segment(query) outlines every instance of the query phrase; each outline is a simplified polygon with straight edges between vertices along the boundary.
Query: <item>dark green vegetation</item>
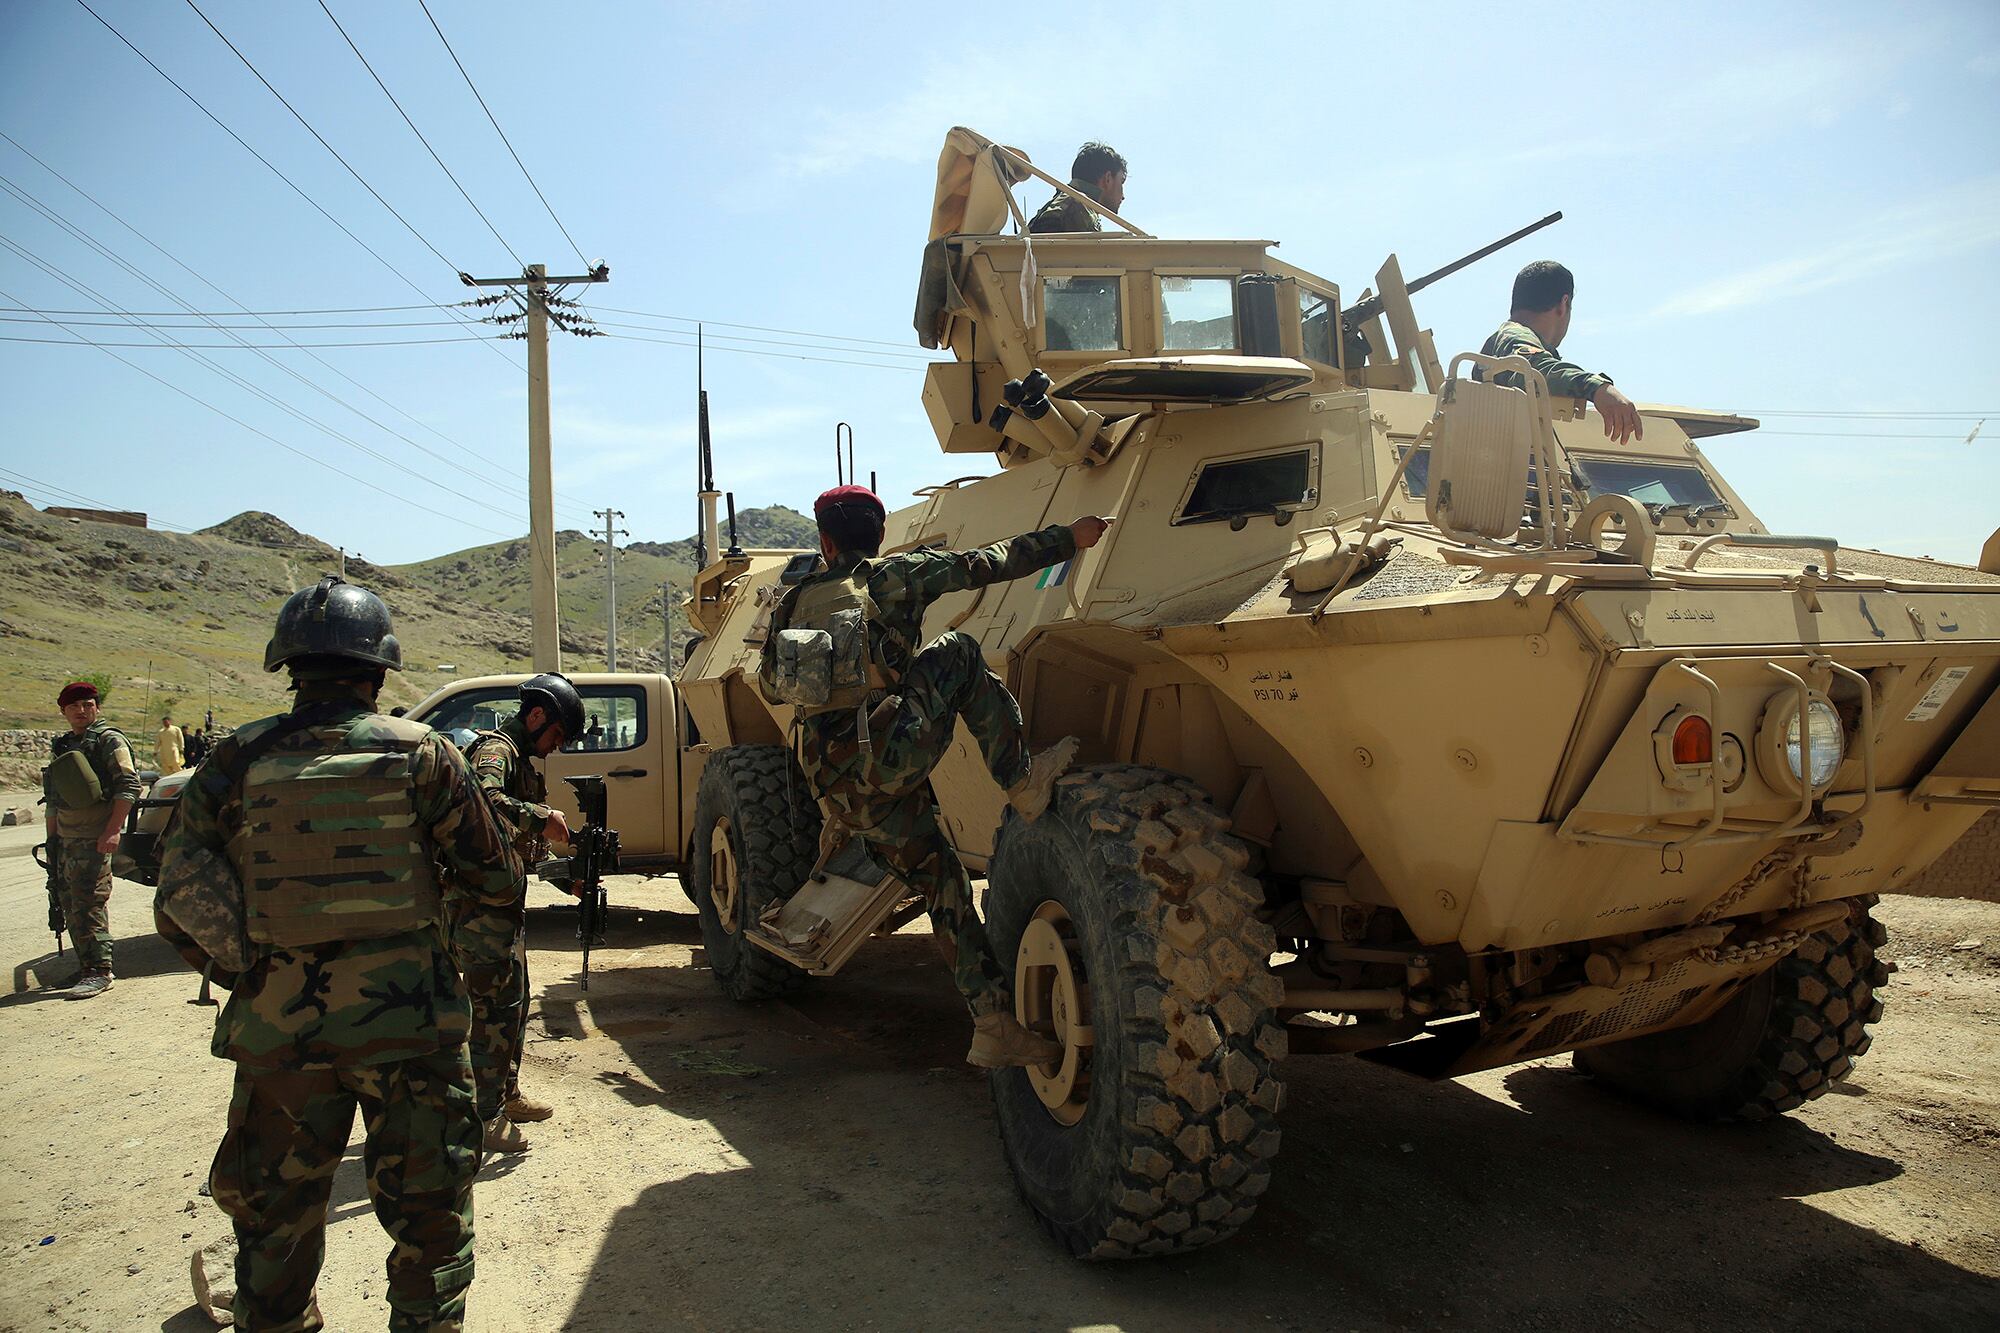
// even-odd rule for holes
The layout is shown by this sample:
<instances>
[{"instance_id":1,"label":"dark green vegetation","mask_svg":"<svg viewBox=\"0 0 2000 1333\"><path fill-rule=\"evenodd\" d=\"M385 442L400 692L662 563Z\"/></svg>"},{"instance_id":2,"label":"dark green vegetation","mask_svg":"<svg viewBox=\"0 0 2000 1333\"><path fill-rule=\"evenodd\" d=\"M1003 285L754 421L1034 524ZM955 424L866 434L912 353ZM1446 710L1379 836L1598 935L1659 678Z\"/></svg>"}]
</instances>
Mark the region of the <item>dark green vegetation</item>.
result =
<instances>
[{"instance_id":1,"label":"dark green vegetation","mask_svg":"<svg viewBox=\"0 0 2000 1333\"><path fill-rule=\"evenodd\" d=\"M97 674L107 683L106 716L129 734L146 762L161 712L195 720L212 704L219 722L232 725L284 707L283 678L262 671L262 650L278 608L291 591L339 567L338 551L265 513L249 511L193 535L50 517L11 492L0 492L0 712L0 727L63 725L52 700L63 682ZM392 704L412 704L454 675L527 669L530 640L527 544L525 537L401 566L377 566L350 556L346 577L378 592L391 607L408 670L390 676L385 698ZM621 669L660 670L663 604L668 604L676 643L688 633L678 606L691 577L692 539L621 547L618 562ZM559 593L566 669L603 669L606 587L603 544L573 530L558 534ZM745 547L809 545L813 521L786 508L740 513L738 534Z\"/></svg>"}]
</instances>

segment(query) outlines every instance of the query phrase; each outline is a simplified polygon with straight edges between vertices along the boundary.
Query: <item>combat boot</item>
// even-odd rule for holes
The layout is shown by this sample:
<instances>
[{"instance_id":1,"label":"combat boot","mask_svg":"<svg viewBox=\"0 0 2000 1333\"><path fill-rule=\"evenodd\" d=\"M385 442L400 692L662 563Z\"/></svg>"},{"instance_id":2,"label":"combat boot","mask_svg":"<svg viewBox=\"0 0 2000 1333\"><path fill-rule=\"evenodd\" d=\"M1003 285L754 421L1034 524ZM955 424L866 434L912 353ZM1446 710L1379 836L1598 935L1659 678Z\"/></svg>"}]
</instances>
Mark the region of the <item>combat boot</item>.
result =
<instances>
[{"instance_id":1,"label":"combat boot","mask_svg":"<svg viewBox=\"0 0 2000 1333\"><path fill-rule=\"evenodd\" d=\"M87 971L67 993L69 999L84 1000L96 998L112 986L113 978L109 971Z\"/></svg>"},{"instance_id":2,"label":"combat boot","mask_svg":"<svg viewBox=\"0 0 2000 1333\"><path fill-rule=\"evenodd\" d=\"M966 1057L968 1063L981 1068L999 1068L1054 1064L1062 1060L1063 1050L1058 1044L1027 1029L1010 1013L1001 1012L977 1016L974 1023L975 1033Z\"/></svg>"},{"instance_id":3,"label":"combat boot","mask_svg":"<svg viewBox=\"0 0 2000 1333\"><path fill-rule=\"evenodd\" d=\"M1040 816L1050 804L1055 783L1072 765L1081 743L1076 737L1066 737L1030 759L1028 773L1006 791L1009 802L1025 821L1032 822Z\"/></svg>"},{"instance_id":4,"label":"combat boot","mask_svg":"<svg viewBox=\"0 0 2000 1333\"><path fill-rule=\"evenodd\" d=\"M504 1116L506 1120L517 1123L545 1121L553 1116L553 1108L550 1104L533 1099L515 1089L509 1093L504 1105Z\"/></svg>"},{"instance_id":5,"label":"combat boot","mask_svg":"<svg viewBox=\"0 0 2000 1333\"><path fill-rule=\"evenodd\" d=\"M502 1112L484 1125L482 1148L484 1153L513 1155L528 1152L531 1145L523 1132Z\"/></svg>"}]
</instances>

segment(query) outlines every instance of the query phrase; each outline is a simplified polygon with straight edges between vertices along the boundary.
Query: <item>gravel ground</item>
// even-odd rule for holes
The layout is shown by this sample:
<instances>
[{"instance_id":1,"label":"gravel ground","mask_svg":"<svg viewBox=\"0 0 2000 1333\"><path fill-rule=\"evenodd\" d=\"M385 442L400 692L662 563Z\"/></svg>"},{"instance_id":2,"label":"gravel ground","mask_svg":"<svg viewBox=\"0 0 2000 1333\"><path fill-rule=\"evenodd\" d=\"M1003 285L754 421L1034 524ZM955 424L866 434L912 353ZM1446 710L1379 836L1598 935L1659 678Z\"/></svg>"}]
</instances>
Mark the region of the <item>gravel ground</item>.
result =
<instances>
[{"instance_id":1,"label":"gravel ground","mask_svg":"<svg viewBox=\"0 0 2000 1333\"><path fill-rule=\"evenodd\" d=\"M868 946L845 973L787 1002L746 1009L720 999L704 969L696 922L673 881L615 880L609 946L594 954L591 991L580 991L572 914L544 889L533 892L530 937L537 997L523 1081L558 1107L526 1157L489 1164L478 1185L479 1262L469 1326L476 1330L912 1328L1177 1330L1469 1326L1766 1328L1828 1321L1854 1327L2000 1328L2000 905L1896 898L1879 908L1899 963L1873 1050L1839 1092L1767 1126L1695 1128L1622 1103L1550 1060L1434 1085L1341 1057L1293 1058L1278 1177L1255 1221L1233 1242L1185 1259L1091 1267L1055 1254L1016 1199L998 1151L983 1077L961 1063L968 1025L922 925ZM81 1005L50 992L71 970L49 957L31 829L0 829L0 944L13 967L0 1022L0 1330L196 1329L188 1256L228 1228L200 1188L222 1127L231 1069L206 1055L212 1011L190 1007L196 981L150 932L150 890L121 883L112 910L120 980L108 996ZM322 1301L333 1328L381 1327L385 1240L368 1209L357 1137L336 1178Z\"/></svg>"}]
</instances>

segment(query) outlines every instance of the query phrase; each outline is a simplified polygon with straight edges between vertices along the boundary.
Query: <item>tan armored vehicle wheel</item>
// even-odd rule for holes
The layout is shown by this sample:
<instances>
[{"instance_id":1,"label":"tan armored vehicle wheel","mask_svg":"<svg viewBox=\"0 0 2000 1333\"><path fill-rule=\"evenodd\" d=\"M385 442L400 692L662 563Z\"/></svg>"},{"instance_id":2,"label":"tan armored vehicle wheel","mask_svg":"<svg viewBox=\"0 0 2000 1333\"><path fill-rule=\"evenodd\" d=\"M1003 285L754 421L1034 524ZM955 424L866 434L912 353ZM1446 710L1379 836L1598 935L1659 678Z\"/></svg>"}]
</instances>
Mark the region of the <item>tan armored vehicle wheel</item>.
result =
<instances>
[{"instance_id":1,"label":"tan armored vehicle wheel","mask_svg":"<svg viewBox=\"0 0 2000 1333\"><path fill-rule=\"evenodd\" d=\"M1872 896L1851 921L1811 935L1796 951L1754 979L1720 1012L1695 1025L1576 1052L1577 1066L1607 1084L1662 1109L1701 1120L1758 1120L1789 1111L1824 1094L1845 1077L1873 1040L1866 1029L1884 1013L1876 990L1887 982L1889 968L1876 957L1887 931L1867 914Z\"/></svg>"},{"instance_id":2,"label":"tan armored vehicle wheel","mask_svg":"<svg viewBox=\"0 0 2000 1333\"><path fill-rule=\"evenodd\" d=\"M1274 1009L1283 989L1267 968L1273 932L1255 916L1262 894L1243 870L1248 853L1198 786L1184 778L1138 766L1106 766L1064 778L1051 811L1030 825L1010 816L999 835L989 881L988 924L999 958L1016 958L1017 1013L1065 1046L1064 1060L1054 1068L995 1071L992 1086L1004 1151L1022 1196L1051 1235L1079 1257L1114 1258L1194 1249L1229 1236L1246 1222L1270 1180L1283 1089L1272 1068L1286 1046Z\"/></svg>"},{"instance_id":3,"label":"tan armored vehicle wheel","mask_svg":"<svg viewBox=\"0 0 2000 1333\"><path fill-rule=\"evenodd\" d=\"M816 805L783 745L743 745L721 749L709 757L697 793L692 851L685 881L699 912L705 950L718 984L731 999L747 1002L768 999L796 989L806 974L787 962L749 944L743 934L770 902L791 896L811 869L817 849L819 818Z\"/></svg>"}]
</instances>

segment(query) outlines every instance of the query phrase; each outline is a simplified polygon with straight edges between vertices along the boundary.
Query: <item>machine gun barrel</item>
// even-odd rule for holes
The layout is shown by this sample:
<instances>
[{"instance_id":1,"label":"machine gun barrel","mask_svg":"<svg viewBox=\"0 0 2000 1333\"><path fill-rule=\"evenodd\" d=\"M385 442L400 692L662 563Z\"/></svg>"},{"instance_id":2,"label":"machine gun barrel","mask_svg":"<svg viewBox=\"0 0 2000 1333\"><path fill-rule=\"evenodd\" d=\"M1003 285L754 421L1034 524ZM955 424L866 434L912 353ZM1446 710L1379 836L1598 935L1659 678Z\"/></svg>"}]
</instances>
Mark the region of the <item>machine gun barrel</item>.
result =
<instances>
[{"instance_id":1,"label":"machine gun barrel","mask_svg":"<svg viewBox=\"0 0 2000 1333\"><path fill-rule=\"evenodd\" d=\"M583 825L573 833L571 841L573 852L566 867L567 889L578 897L579 907L578 937L582 953L581 989L588 992L590 951L600 939L608 904L602 876L618 871L619 835L607 825L608 796L603 776L587 775L564 778L577 795Z\"/></svg>"},{"instance_id":2,"label":"machine gun barrel","mask_svg":"<svg viewBox=\"0 0 2000 1333\"><path fill-rule=\"evenodd\" d=\"M1406 291L1413 295L1434 283L1562 219L1563 213L1557 211L1541 219L1406 284ZM1378 294L1366 298L1341 312L1345 327L1353 328L1375 317L1382 310L1383 298Z\"/></svg>"}]
</instances>

